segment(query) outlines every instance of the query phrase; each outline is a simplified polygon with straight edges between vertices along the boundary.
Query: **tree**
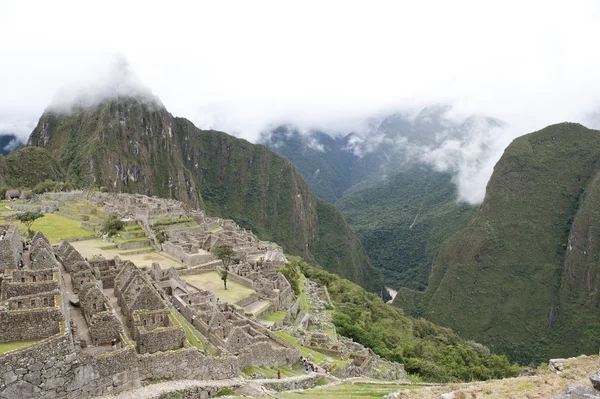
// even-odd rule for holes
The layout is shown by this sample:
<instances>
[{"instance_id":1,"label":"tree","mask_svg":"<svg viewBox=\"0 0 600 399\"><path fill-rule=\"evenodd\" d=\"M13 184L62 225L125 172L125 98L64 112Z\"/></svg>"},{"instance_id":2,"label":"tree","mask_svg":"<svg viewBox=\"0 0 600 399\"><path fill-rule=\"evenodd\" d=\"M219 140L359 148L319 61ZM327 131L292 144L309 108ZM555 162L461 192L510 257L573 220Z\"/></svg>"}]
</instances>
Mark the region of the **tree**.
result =
<instances>
[{"instance_id":1,"label":"tree","mask_svg":"<svg viewBox=\"0 0 600 399\"><path fill-rule=\"evenodd\" d=\"M124 223L117 214L113 213L109 217L105 223L101 231L104 234L106 234L110 237L115 235L124 228Z\"/></svg>"},{"instance_id":2,"label":"tree","mask_svg":"<svg viewBox=\"0 0 600 399\"><path fill-rule=\"evenodd\" d=\"M227 268L226 270L225 268L221 274L221 278L224 284L224 289L227 290L227 285L226 287L228 272Z\"/></svg>"},{"instance_id":3,"label":"tree","mask_svg":"<svg viewBox=\"0 0 600 399\"><path fill-rule=\"evenodd\" d=\"M235 257L236 253L231 246L225 245L221 245L216 247L212 251L213 255L222 261L225 269L228 270L231 259Z\"/></svg>"},{"instance_id":4,"label":"tree","mask_svg":"<svg viewBox=\"0 0 600 399\"><path fill-rule=\"evenodd\" d=\"M44 214L40 212L28 211L29 212L19 213L16 217L16 219L25 224L27 228L28 235L31 237L32 236L31 227L35 220L40 219L38 218L44 217Z\"/></svg>"},{"instance_id":5,"label":"tree","mask_svg":"<svg viewBox=\"0 0 600 399\"><path fill-rule=\"evenodd\" d=\"M230 262L236 255L236 254L232 247L227 245L221 245L212 249L213 255L222 261L225 270L221 274L221 278L224 283L224 288L226 291L227 287L226 285Z\"/></svg>"}]
</instances>

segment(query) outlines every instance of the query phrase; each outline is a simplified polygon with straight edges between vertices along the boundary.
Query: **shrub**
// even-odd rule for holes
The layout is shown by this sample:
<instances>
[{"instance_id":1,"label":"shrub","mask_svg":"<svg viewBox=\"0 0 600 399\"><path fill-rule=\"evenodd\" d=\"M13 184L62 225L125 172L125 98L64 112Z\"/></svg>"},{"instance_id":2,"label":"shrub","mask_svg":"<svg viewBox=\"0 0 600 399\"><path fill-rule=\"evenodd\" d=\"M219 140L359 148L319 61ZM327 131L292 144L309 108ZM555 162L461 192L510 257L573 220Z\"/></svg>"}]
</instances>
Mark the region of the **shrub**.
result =
<instances>
[{"instance_id":1,"label":"shrub","mask_svg":"<svg viewBox=\"0 0 600 399\"><path fill-rule=\"evenodd\" d=\"M117 214L113 213L107 220L104 225L101 231L104 234L106 234L110 237L115 236L118 232L124 228L124 223Z\"/></svg>"}]
</instances>

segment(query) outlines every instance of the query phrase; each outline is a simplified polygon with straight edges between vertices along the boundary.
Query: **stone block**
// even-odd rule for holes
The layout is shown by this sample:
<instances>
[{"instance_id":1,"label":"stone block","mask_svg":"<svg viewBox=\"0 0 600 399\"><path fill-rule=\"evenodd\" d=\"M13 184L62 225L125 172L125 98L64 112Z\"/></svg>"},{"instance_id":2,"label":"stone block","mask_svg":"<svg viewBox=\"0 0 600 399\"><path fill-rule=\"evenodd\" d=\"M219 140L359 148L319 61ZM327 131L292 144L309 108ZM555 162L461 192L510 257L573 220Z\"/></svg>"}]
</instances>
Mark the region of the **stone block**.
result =
<instances>
[{"instance_id":1,"label":"stone block","mask_svg":"<svg viewBox=\"0 0 600 399\"><path fill-rule=\"evenodd\" d=\"M594 389L599 390L600 390L600 370L599 370L590 377L589 377Z\"/></svg>"},{"instance_id":2,"label":"stone block","mask_svg":"<svg viewBox=\"0 0 600 399\"><path fill-rule=\"evenodd\" d=\"M13 371L9 371L3 374L4 385L8 385L16 381L17 380L17 376Z\"/></svg>"},{"instance_id":3,"label":"stone block","mask_svg":"<svg viewBox=\"0 0 600 399\"><path fill-rule=\"evenodd\" d=\"M30 383L23 381L19 381L7 387L2 393L2 398L10 399L21 398L31 398L38 397L41 391L38 387L35 386Z\"/></svg>"},{"instance_id":4,"label":"stone block","mask_svg":"<svg viewBox=\"0 0 600 399\"><path fill-rule=\"evenodd\" d=\"M23 378L24 380L38 387L40 386L42 382L41 373L39 372L34 372L26 374Z\"/></svg>"},{"instance_id":5,"label":"stone block","mask_svg":"<svg viewBox=\"0 0 600 399\"><path fill-rule=\"evenodd\" d=\"M39 371L43 368L43 364L40 362L36 362L28 367L29 370L32 371Z\"/></svg>"},{"instance_id":6,"label":"stone block","mask_svg":"<svg viewBox=\"0 0 600 399\"><path fill-rule=\"evenodd\" d=\"M121 372L114 375L113 376L112 381L113 379L113 385L114 387L118 387L123 385L125 384L127 380L127 376L126 372Z\"/></svg>"}]
</instances>

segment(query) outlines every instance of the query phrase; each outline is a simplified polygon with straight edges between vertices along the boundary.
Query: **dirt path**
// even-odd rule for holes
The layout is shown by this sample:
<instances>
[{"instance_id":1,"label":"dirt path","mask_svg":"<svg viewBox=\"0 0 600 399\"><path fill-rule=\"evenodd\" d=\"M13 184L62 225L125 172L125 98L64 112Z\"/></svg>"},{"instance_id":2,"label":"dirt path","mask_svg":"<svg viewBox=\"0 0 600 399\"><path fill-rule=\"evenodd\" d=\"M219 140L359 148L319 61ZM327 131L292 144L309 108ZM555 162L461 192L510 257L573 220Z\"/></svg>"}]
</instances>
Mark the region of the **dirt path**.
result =
<instances>
[{"instance_id":1,"label":"dirt path","mask_svg":"<svg viewBox=\"0 0 600 399\"><path fill-rule=\"evenodd\" d=\"M61 280L61 289L68 306L70 307L69 311L72 321L74 322L78 337L83 342L90 346L93 344L90 336L88 327L80 308L72 305L71 300L76 301L78 300L77 295L73 293L73 288L70 275L59 261Z\"/></svg>"}]
</instances>

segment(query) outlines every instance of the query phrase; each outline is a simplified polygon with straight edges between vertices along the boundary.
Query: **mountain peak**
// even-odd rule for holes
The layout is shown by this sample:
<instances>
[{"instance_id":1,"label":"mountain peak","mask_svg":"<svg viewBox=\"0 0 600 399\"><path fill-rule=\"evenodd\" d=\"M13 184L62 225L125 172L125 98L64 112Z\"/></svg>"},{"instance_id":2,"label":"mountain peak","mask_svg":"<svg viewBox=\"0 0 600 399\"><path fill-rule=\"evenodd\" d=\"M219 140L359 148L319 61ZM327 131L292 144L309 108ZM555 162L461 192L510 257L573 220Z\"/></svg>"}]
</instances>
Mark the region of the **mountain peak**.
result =
<instances>
[{"instance_id":1,"label":"mountain peak","mask_svg":"<svg viewBox=\"0 0 600 399\"><path fill-rule=\"evenodd\" d=\"M164 108L162 102L148 87L144 85L126 58L122 56L117 56L104 67L100 67L93 81L74 81L71 85L61 88L54 97L47 111L58 113L68 113L75 109L92 107L104 102L125 97L134 99L142 103Z\"/></svg>"}]
</instances>

